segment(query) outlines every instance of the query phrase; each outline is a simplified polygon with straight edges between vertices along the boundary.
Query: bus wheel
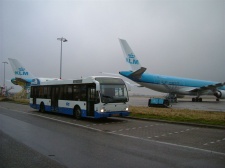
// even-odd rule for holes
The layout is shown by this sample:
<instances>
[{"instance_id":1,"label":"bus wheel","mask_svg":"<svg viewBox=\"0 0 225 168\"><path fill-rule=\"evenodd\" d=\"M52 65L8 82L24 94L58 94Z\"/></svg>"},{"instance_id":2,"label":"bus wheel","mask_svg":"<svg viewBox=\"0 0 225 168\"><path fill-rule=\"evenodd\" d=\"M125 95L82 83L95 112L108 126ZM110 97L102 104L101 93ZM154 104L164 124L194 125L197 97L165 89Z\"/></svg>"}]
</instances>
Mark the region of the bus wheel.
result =
<instances>
[{"instance_id":1,"label":"bus wheel","mask_svg":"<svg viewBox=\"0 0 225 168\"><path fill-rule=\"evenodd\" d=\"M80 118L81 120L81 111L79 107L76 107L74 111L74 114L75 118L79 120Z\"/></svg>"},{"instance_id":2,"label":"bus wheel","mask_svg":"<svg viewBox=\"0 0 225 168\"><path fill-rule=\"evenodd\" d=\"M41 112L45 112L45 106L43 102L40 104L40 108L39 111Z\"/></svg>"}]
</instances>

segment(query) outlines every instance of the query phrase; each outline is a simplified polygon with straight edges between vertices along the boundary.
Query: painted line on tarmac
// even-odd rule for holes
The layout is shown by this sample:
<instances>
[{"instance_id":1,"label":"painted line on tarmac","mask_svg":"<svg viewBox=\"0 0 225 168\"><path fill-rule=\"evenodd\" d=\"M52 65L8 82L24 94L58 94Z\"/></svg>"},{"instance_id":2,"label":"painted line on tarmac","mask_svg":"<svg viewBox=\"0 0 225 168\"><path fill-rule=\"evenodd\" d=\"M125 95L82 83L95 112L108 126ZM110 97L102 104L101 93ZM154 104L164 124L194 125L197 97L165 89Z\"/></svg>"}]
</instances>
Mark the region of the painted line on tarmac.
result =
<instances>
[{"instance_id":1,"label":"painted line on tarmac","mask_svg":"<svg viewBox=\"0 0 225 168\"><path fill-rule=\"evenodd\" d=\"M0 105L0 108L2 108L4 109L13 111L30 115L37 116L43 118L45 118L51 120L56 121L67 124L76 126L97 131L100 132L104 132L110 134L126 137L134 139L137 139L150 142L155 142L161 144L173 146L184 148L195 150L201 151L209 153L221 155L225 156L225 153L218 152L209 150L205 150L205 149L198 148L182 145L175 144L171 143L158 141L149 139L147 139L139 137L122 134L120 134L113 132L106 132L102 130L86 126L82 125L69 122L68 122L61 120L49 117L41 116L43 115L34 114L22 111L9 109L4 107L1 107Z\"/></svg>"},{"instance_id":2,"label":"painted line on tarmac","mask_svg":"<svg viewBox=\"0 0 225 168\"><path fill-rule=\"evenodd\" d=\"M224 141L225 141L225 138L221 139L218 139L220 140L212 141L204 144L202 145L207 145L205 146L212 144L218 143Z\"/></svg>"},{"instance_id":3,"label":"painted line on tarmac","mask_svg":"<svg viewBox=\"0 0 225 168\"><path fill-rule=\"evenodd\" d=\"M192 147L183 145L176 144L165 142L153 140L143 138L129 135L121 134L119 134L112 132L109 133L112 134L117 135L130 138L137 139L145 141L154 142L162 144L167 145L178 147L192 149L192 150L196 150L209 153L213 154L217 154L220 155L225 156L225 153L213 151L199 148ZM149 138L151 138L150 136Z\"/></svg>"}]
</instances>

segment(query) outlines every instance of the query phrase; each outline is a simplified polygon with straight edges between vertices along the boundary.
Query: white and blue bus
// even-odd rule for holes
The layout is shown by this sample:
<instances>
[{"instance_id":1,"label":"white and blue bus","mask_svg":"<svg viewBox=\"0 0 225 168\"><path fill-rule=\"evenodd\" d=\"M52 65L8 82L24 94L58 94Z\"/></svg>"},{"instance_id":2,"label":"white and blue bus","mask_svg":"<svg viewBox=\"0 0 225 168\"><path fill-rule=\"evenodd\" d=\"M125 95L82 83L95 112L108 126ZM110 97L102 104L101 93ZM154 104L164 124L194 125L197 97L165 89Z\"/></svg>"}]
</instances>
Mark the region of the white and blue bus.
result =
<instances>
[{"instance_id":1,"label":"white and blue bus","mask_svg":"<svg viewBox=\"0 0 225 168\"><path fill-rule=\"evenodd\" d=\"M75 80L56 80L45 82L41 82L36 79L31 85L30 106L35 109L37 109L42 112L53 112L71 115L78 119L85 118L104 118L114 116L129 116L128 108L128 104L127 104L129 100L127 88L125 82L121 78L113 77L102 77L92 76L86 78Z\"/></svg>"}]
</instances>

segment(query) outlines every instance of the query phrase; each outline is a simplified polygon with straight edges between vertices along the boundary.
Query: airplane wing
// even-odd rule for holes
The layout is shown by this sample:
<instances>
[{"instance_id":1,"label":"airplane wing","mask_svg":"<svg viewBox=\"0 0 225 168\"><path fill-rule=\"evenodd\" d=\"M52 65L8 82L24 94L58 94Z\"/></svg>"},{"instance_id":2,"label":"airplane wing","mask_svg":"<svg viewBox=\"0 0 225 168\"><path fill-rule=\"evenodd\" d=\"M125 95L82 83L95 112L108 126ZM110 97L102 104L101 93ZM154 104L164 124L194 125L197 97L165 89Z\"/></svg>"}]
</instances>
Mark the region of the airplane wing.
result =
<instances>
[{"instance_id":1,"label":"airplane wing","mask_svg":"<svg viewBox=\"0 0 225 168\"><path fill-rule=\"evenodd\" d=\"M136 79L140 79L142 75L146 70L148 68L141 67L141 68L129 75L132 77Z\"/></svg>"},{"instance_id":2,"label":"airplane wing","mask_svg":"<svg viewBox=\"0 0 225 168\"><path fill-rule=\"evenodd\" d=\"M200 92L198 91L202 92L200 91L212 90L212 91L217 89L217 88L221 87L225 85L225 82L221 83L218 83L210 85L199 87L188 91L193 92Z\"/></svg>"},{"instance_id":3,"label":"airplane wing","mask_svg":"<svg viewBox=\"0 0 225 168\"><path fill-rule=\"evenodd\" d=\"M25 79L21 78L17 78L15 79L19 82L25 83L29 83L33 80L31 79Z\"/></svg>"}]
</instances>

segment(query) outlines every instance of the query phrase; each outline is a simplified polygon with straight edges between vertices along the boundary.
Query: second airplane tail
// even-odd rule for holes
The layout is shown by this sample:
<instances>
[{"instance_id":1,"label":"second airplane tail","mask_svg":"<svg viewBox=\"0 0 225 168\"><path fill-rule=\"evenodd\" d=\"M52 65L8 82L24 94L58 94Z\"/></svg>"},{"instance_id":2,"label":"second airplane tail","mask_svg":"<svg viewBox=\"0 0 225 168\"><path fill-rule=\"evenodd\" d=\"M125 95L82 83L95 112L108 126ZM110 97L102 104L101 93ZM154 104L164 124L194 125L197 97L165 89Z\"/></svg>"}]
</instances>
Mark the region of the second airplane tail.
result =
<instances>
[{"instance_id":1,"label":"second airplane tail","mask_svg":"<svg viewBox=\"0 0 225 168\"><path fill-rule=\"evenodd\" d=\"M15 75L15 78L27 79L31 79L36 78L26 69L25 68L18 60L10 58L8 58L9 61Z\"/></svg>"},{"instance_id":2,"label":"second airplane tail","mask_svg":"<svg viewBox=\"0 0 225 168\"><path fill-rule=\"evenodd\" d=\"M131 67L132 71L136 71L140 69L141 67L140 63L139 61L130 47L126 41L127 40L119 39L121 47L123 51L126 61Z\"/></svg>"}]
</instances>

